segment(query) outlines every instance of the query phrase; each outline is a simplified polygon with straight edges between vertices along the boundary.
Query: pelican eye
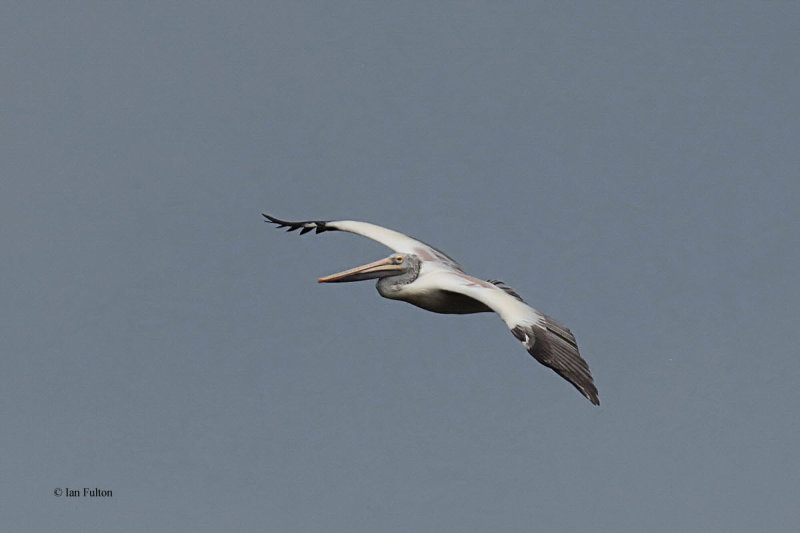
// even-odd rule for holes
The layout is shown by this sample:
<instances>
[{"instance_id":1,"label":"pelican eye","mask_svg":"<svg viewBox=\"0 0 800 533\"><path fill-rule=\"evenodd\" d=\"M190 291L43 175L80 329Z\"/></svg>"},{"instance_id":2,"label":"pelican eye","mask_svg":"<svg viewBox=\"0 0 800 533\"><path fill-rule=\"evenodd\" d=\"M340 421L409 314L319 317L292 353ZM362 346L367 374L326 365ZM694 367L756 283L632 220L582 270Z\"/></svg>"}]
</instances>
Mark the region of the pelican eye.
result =
<instances>
[{"instance_id":1,"label":"pelican eye","mask_svg":"<svg viewBox=\"0 0 800 533\"><path fill-rule=\"evenodd\" d=\"M394 259L397 264L403 263L404 257L400 255L397 256L396 255Z\"/></svg>"}]
</instances>

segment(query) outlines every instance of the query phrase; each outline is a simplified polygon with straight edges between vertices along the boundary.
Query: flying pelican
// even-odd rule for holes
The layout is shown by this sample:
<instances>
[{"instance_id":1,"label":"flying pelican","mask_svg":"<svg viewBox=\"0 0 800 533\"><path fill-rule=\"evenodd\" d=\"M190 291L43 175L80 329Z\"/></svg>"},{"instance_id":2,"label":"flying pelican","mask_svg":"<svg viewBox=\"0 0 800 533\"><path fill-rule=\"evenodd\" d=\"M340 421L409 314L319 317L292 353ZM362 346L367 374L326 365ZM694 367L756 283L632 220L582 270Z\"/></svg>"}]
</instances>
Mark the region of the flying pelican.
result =
<instances>
[{"instance_id":1,"label":"flying pelican","mask_svg":"<svg viewBox=\"0 0 800 533\"><path fill-rule=\"evenodd\" d=\"M503 282L496 280L485 281L466 274L461 266L440 250L396 231L369 223L354 221L311 221L289 222L264 214L266 221L281 228L288 227L288 231L300 230L301 235L313 230L317 233L328 231L344 231L370 238L394 250L393 254L383 259L318 279L318 283L336 283L378 279L376 287L381 296L395 300L402 300L429 311L448 314L465 314L483 312L496 312L526 349L537 361L553 370L573 385L594 405L599 405L598 391L594 383L587 363L580 355L574 336L569 329L550 317L527 305L517 293Z\"/></svg>"}]
</instances>

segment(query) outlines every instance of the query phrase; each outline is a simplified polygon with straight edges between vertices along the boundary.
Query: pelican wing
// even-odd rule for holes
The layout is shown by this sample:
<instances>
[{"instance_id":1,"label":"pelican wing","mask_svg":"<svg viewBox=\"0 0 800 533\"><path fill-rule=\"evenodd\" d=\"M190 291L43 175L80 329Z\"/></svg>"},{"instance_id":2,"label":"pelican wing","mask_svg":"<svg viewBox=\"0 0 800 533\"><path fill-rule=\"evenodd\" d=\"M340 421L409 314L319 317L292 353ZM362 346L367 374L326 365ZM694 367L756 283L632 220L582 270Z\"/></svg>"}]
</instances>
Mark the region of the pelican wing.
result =
<instances>
[{"instance_id":1,"label":"pelican wing","mask_svg":"<svg viewBox=\"0 0 800 533\"><path fill-rule=\"evenodd\" d=\"M509 287L494 281L486 282L463 273L449 272L438 272L426 277L425 284L438 289L464 295L481 302L495 312L502 318L516 338L521 341L526 349L537 361L553 370L569 382L594 404L599 405L598 391L594 383L588 364L581 356L574 336L569 329L550 317L541 313L528 305Z\"/></svg>"},{"instance_id":2,"label":"pelican wing","mask_svg":"<svg viewBox=\"0 0 800 533\"><path fill-rule=\"evenodd\" d=\"M421 241L414 239L396 231L366 222L352 221L345 220L341 221L307 221L293 222L278 219L267 214L263 214L267 222L275 224L279 228L287 227L289 231L300 230L301 235L314 230L316 234L328 231L344 231L360 235L378 242L397 252L404 253L412 253L416 255L423 261L432 261L444 264L463 273L463 269L458 263L443 252Z\"/></svg>"}]
</instances>

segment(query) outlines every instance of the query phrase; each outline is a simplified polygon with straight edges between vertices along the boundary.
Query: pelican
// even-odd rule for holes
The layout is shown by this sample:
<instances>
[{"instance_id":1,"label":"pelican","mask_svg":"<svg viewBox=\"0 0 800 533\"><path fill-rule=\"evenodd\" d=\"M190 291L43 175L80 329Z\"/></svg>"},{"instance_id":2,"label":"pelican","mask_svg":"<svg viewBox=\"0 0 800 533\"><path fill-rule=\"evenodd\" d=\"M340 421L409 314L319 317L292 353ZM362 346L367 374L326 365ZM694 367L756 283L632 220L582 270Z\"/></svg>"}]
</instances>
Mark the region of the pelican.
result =
<instances>
[{"instance_id":1,"label":"pelican","mask_svg":"<svg viewBox=\"0 0 800 533\"><path fill-rule=\"evenodd\" d=\"M506 324L511 332L537 361L553 370L570 383L594 405L599 405L598 391L594 383L587 362L580 356L574 335L570 330L552 318L527 305L519 295L501 280L482 280L467 274L459 264L440 250L396 231L369 223L345 220L337 221L312 221L290 222L263 213L265 221L291 232L299 229L301 235L310 232L342 231L364 236L380 243L395 251L386 258L317 279L319 283L338 283L377 279L376 288L380 295L388 299L404 301L431 312L449 314L465 314L495 311Z\"/></svg>"}]
</instances>

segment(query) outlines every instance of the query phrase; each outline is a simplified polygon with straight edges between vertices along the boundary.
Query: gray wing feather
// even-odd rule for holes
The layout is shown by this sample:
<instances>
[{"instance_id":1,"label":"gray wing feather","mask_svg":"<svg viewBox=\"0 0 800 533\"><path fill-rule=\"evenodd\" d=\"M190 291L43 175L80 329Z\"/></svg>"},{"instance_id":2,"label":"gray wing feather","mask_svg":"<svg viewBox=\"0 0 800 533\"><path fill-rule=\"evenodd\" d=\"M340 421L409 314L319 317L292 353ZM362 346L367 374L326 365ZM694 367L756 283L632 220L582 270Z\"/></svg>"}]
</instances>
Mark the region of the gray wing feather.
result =
<instances>
[{"instance_id":1,"label":"gray wing feather","mask_svg":"<svg viewBox=\"0 0 800 533\"><path fill-rule=\"evenodd\" d=\"M516 338L522 341L529 353L542 364L552 369L570 383L595 405L599 405L598 391L593 381L589 367L585 360L580 356L575 337L569 329L550 317L544 316L544 323L537 323L527 327L521 326L515 327L512 332Z\"/></svg>"},{"instance_id":2,"label":"gray wing feather","mask_svg":"<svg viewBox=\"0 0 800 533\"><path fill-rule=\"evenodd\" d=\"M523 299L514 289L509 286L504 282L499 280L492 280L488 280L488 282L493 284L518 300L524 303Z\"/></svg>"}]
</instances>

